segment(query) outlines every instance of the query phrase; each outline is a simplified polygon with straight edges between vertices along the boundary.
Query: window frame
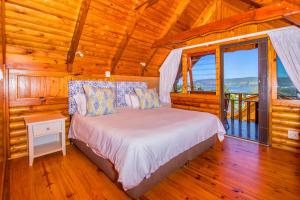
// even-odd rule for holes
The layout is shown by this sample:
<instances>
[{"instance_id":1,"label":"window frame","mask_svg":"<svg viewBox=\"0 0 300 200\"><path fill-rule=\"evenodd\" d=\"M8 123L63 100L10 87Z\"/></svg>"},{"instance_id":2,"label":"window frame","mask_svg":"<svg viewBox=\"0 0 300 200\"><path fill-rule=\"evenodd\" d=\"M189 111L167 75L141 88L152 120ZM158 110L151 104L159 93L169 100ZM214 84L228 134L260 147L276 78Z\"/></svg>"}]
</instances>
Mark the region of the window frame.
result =
<instances>
[{"instance_id":1,"label":"window frame","mask_svg":"<svg viewBox=\"0 0 300 200\"><path fill-rule=\"evenodd\" d=\"M216 87L215 91L200 91L194 90L193 74L192 69L192 63L191 58L197 56L215 55L215 62L216 80L217 82L217 54L216 49L213 49L209 50L194 52L188 52L187 55L187 74L189 74L189 79L190 77L189 83L190 81L190 85L191 91L190 89L189 93L194 94L209 94L216 95L217 88L217 84L216 82Z\"/></svg>"}]
</instances>

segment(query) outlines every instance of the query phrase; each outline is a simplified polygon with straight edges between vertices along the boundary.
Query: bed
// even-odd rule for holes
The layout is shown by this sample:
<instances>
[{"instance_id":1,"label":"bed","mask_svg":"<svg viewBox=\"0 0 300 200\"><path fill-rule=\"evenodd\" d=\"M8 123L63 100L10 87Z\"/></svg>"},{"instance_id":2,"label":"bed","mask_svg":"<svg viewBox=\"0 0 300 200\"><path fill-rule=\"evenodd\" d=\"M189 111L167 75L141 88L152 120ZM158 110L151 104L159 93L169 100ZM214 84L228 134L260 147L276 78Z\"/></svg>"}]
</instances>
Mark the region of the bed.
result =
<instances>
[{"instance_id":1,"label":"bed","mask_svg":"<svg viewBox=\"0 0 300 200\"><path fill-rule=\"evenodd\" d=\"M143 110L118 107L116 114L98 116L94 117L82 116L75 112L72 117L69 136L73 143L105 173L111 180L115 182L132 198L137 198L170 173L182 166L189 160L191 160L215 144L217 137L221 142L224 137L225 131L223 126L219 119L214 115L208 113L182 110L165 106L157 109Z\"/></svg>"}]
</instances>

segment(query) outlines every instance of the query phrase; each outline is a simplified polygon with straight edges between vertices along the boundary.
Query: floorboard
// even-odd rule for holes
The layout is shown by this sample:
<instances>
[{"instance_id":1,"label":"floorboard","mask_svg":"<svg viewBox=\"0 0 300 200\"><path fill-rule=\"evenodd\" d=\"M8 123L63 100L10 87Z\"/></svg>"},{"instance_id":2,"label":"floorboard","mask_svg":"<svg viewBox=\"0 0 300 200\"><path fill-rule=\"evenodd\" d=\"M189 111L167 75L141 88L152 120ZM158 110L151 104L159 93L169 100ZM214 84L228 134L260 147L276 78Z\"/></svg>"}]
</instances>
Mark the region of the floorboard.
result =
<instances>
[{"instance_id":1,"label":"floorboard","mask_svg":"<svg viewBox=\"0 0 300 200\"><path fill-rule=\"evenodd\" d=\"M141 197L142 200L162 199L166 200L187 199L211 200L216 199L247 199L276 200L280 199L289 200L300 200L300 155L293 153L258 145L258 144L227 137L223 143L219 143L197 158L185 166L170 175ZM111 199L124 200L129 199L124 192L119 189L91 162L75 147L69 146L67 149L67 156L63 157L60 153L56 153L36 159L35 159L33 167L29 167L27 158L16 159L9 162L9 169L10 199Z\"/></svg>"}]
</instances>

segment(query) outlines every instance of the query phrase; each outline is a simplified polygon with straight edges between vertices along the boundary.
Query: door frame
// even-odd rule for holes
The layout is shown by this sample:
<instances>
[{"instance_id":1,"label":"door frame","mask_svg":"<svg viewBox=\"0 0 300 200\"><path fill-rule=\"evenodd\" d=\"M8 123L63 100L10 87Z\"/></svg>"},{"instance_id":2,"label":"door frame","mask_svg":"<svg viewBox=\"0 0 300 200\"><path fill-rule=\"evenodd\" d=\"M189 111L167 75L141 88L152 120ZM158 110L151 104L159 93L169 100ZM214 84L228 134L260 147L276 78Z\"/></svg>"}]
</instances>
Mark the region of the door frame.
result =
<instances>
[{"instance_id":1,"label":"door frame","mask_svg":"<svg viewBox=\"0 0 300 200\"><path fill-rule=\"evenodd\" d=\"M224 61L224 57L225 49L232 47L256 43L258 47L258 82L259 80L258 87L258 92L260 97L260 83L262 76L262 74L260 74L261 69L260 71L261 66L263 66L267 69L265 69L266 74L265 74L267 81L266 79L265 85L267 92L263 95L265 95L267 107L265 109L269 111L270 99L270 94L269 92L270 86L268 81L269 73L269 69L268 48L268 38L266 37L262 37L264 38L261 38L245 41L228 44L220 45L220 78L219 76L220 82L220 116L223 123L225 122L224 115ZM258 141L260 144L269 145L270 143L269 135L270 135L269 131L270 127L269 118L269 112L268 112L266 112L264 121L266 121L265 128L264 135L261 135L262 131L259 131L259 134ZM261 51L261 47L265 47L265 51L263 54ZM259 119L259 129L261 129L261 119ZM262 59L262 55L265 53L265 59ZM266 44L266 46L260 45L262 44ZM259 117L261 111L259 109ZM261 104L260 101L259 104ZM265 62L262 61L267 61Z\"/></svg>"}]
</instances>

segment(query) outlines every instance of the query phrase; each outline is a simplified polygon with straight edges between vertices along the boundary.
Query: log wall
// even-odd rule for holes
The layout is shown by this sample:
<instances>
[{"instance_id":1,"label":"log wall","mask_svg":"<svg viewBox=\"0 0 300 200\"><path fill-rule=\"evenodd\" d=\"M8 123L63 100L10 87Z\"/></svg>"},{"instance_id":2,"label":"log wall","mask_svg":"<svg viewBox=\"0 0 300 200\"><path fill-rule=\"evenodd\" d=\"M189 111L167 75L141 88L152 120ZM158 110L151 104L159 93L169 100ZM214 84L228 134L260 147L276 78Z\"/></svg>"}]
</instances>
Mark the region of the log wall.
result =
<instances>
[{"instance_id":1,"label":"log wall","mask_svg":"<svg viewBox=\"0 0 300 200\"><path fill-rule=\"evenodd\" d=\"M0 199L2 199L3 193L4 184L4 180L6 169L6 161L7 157L6 156L6 144L5 146L6 140L5 141L6 135L6 127L5 106L5 80L0 80ZM4 22L3 24L4 19L3 15L4 5L4 1L0 1L0 69L3 74L4 78L5 76L5 64L4 66L5 60L5 51L4 46L5 48L4 31Z\"/></svg>"},{"instance_id":2,"label":"log wall","mask_svg":"<svg viewBox=\"0 0 300 200\"><path fill-rule=\"evenodd\" d=\"M67 55L70 47L82 0L50 0L46 1L38 0L2 0L5 4L6 63L7 67L9 93L6 97L9 102L8 111L5 116L9 121L8 125L7 146L9 158L15 158L26 155L26 132L23 117L35 113L45 113L55 111L60 111L67 115L67 80L88 79L102 80L104 71L110 70L115 56L121 51L120 59L116 66L116 73L121 76L113 76L113 80L145 81L152 87L158 87L159 67L170 51L169 47L153 49L152 46L156 40L168 35L174 34L198 26L234 15L249 9L249 4L230 0L223 1L207 0L193 0L185 5L179 0L173 0L159 1L146 9L140 15L136 9L138 5L145 1L103 0L92 0L79 42L78 50L83 53L84 57L76 56L71 73L67 73ZM255 25L248 25L233 29L225 33L210 34L186 43L191 44L200 43L288 25L285 21L276 21ZM182 104L183 98L187 98L189 103L183 108L203 110L211 109L218 110L215 100L219 98L217 90L216 96L198 98L193 95L173 98L177 98L175 106ZM157 78L142 77L133 77L129 75L141 75L141 62L146 62L145 76L153 76ZM195 97L196 107L190 97ZM124 47L120 44L124 41L127 43ZM135 29L129 34L132 25ZM209 13L205 10L212 6ZM217 2L223 2L220 4L213 4ZM183 4L186 8L180 8ZM210 102L214 105L209 107Z\"/></svg>"},{"instance_id":3,"label":"log wall","mask_svg":"<svg viewBox=\"0 0 300 200\"><path fill-rule=\"evenodd\" d=\"M70 118L68 114L68 80L102 80L104 79L103 75L98 74L90 75L75 75L62 72L29 71L27 70L9 70L9 117L8 115L9 122L8 145L8 154L10 159L21 157L27 155L27 132L23 117L35 114L46 114L50 112L55 112L59 111L67 117L66 128L67 134L70 123ZM147 82L148 86L152 88L158 88L159 83L158 78L154 77L117 76L112 76L113 81L143 81Z\"/></svg>"},{"instance_id":4,"label":"log wall","mask_svg":"<svg viewBox=\"0 0 300 200\"><path fill-rule=\"evenodd\" d=\"M288 138L288 131L293 130L298 131L299 137L300 139L300 100L286 100L277 98L277 76L276 57L276 53L269 40L269 62L270 68L269 66L270 72L270 93L271 98L270 111L271 115L269 123L271 145L276 148L282 149L295 152L300 153L300 140L294 140Z\"/></svg>"},{"instance_id":5,"label":"log wall","mask_svg":"<svg viewBox=\"0 0 300 200\"><path fill-rule=\"evenodd\" d=\"M287 150L300 153L300 142L296 140L290 139L286 136L288 136L288 130L294 130L300 132L300 106L298 105L283 105L279 102L275 100L273 101L272 110L272 116L271 121L272 133L271 138L272 146L278 148Z\"/></svg>"},{"instance_id":6,"label":"log wall","mask_svg":"<svg viewBox=\"0 0 300 200\"><path fill-rule=\"evenodd\" d=\"M208 112L215 115L219 116L220 112L219 96L215 95L209 95L189 94L185 94L171 93L172 105L173 109L174 108L189 110L204 112Z\"/></svg>"}]
</instances>

